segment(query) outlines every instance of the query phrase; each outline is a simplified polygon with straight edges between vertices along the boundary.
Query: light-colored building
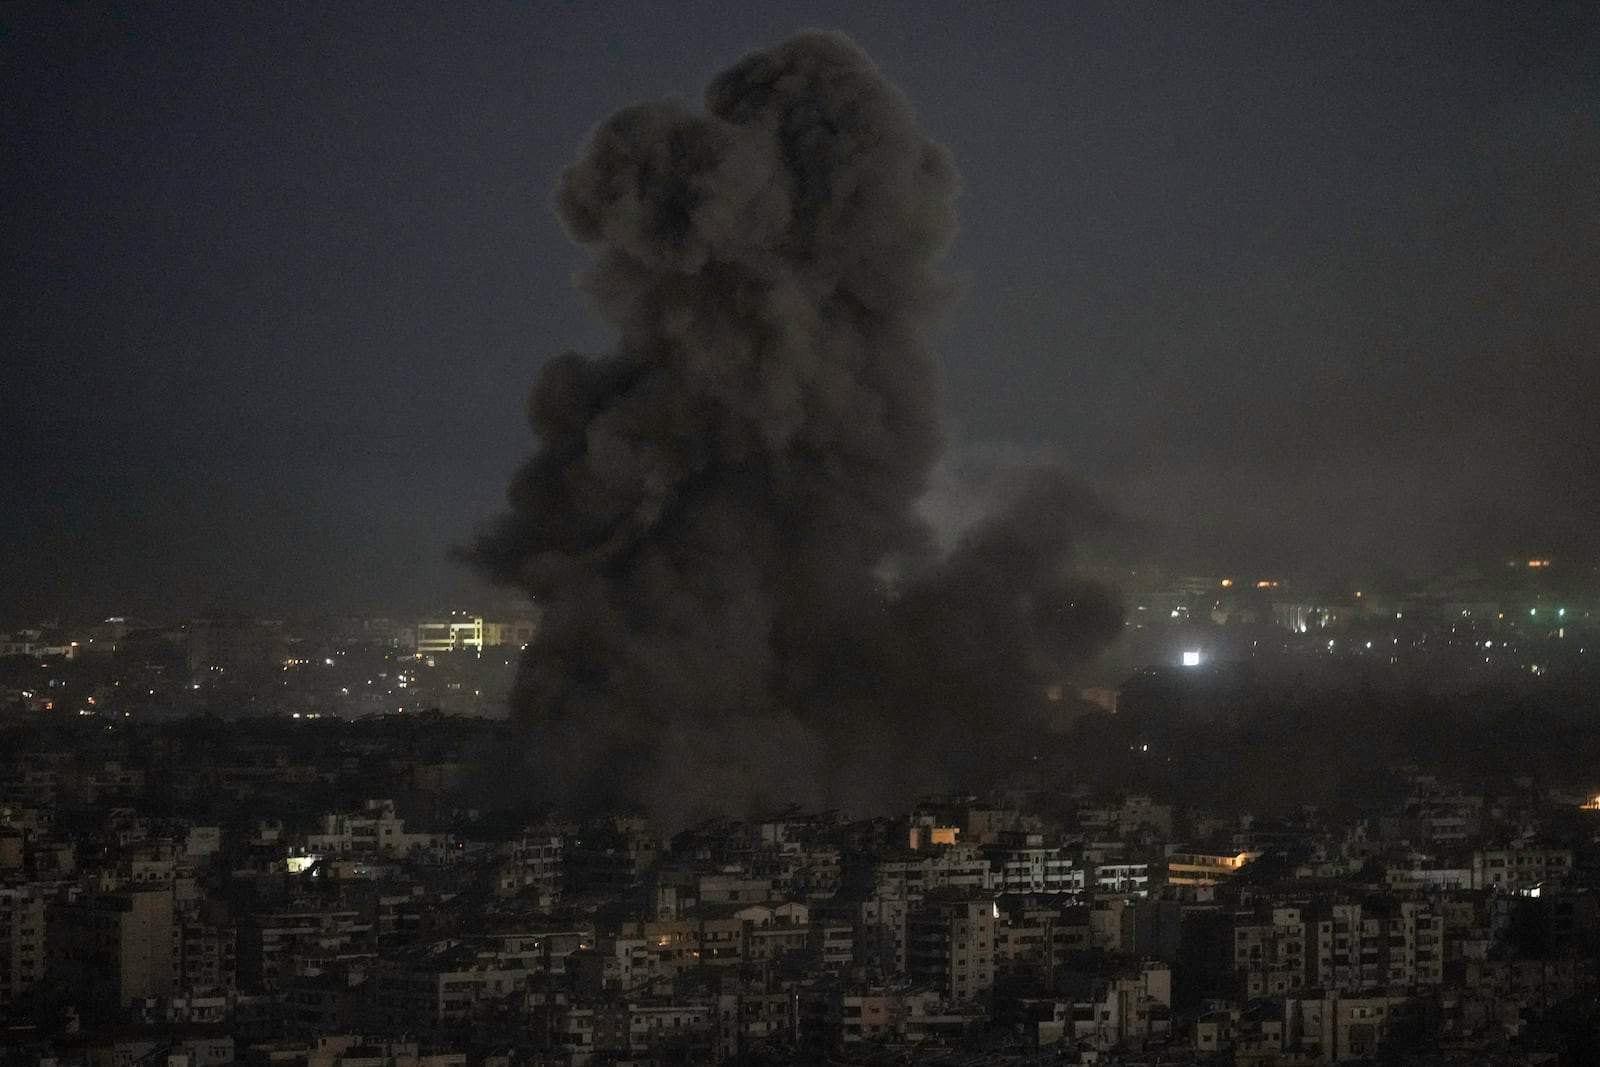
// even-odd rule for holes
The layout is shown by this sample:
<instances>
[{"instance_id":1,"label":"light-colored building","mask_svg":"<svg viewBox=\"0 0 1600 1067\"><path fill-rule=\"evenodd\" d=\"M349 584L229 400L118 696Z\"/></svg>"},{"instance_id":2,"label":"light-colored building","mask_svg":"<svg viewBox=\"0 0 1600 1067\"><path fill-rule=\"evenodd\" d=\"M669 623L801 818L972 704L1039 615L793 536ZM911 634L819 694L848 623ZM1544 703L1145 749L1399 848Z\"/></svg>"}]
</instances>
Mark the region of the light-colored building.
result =
<instances>
[{"instance_id":1,"label":"light-colored building","mask_svg":"<svg viewBox=\"0 0 1600 1067\"><path fill-rule=\"evenodd\" d=\"M1106 893L1119 893L1142 897L1148 895L1149 877L1149 864L1141 862L1103 862L1095 865L1092 885L1098 891Z\"/></svg>"},{"instance_id":2,"label":"light-colored building","mask_svg":"<svg viewBox=\"0 0 1600 1067\"><path fill-rule=\"evenodd\" d=\"M1308 951L1308 927L1301 909L1297 907L1274 907L1269 913L1237 915L1233 924L1234 969L1240 980L1240 995L1249 1000L1293 995L1306 986Z\"/></svg>"},{"instance_id":3,"label":"light-colored building","mask_svg":"<svg viewBox=\"0 0 1600 1067\"><path fill-rule=\"evenodd\" d=\"M559 900L562 891L564 862L564 839L558 834L526 835L502 848L503 859L496 882L496 895L509 896L530 892L536 896L541 907L549 907Z\"/></svg>"},{"instance_id":4,"label":"light-colored building","mask_svg":"<svg viewBox=\"0 0 1600 1067\"><path fill-rule=\"evenodd\" d=\"M361 813L330 813L323 816L318 830L305 836L303 849L310 856L338 856L372 854L401 858L416 852L440 853L444 845L443 835L433 833L408 831L402 818L397 815L392 799L367 800Z\"/></svg>"},{"instance_id":5,"label":"light-colored building","mask_svg":"<svg viewBox=\"0 0 1600 1067\"><path fill-rule=\"evenodd\" d=\"M1438 986L1443 981L1444 943L1444 919L1427 901L1385 901L1382 907L1365 907L1358 903L1333 903L1317 921L1306 925L1309 947L1308 983L1326 989L1353 992L1375 989L1403 989Z\"/></svg>"},{"instance_id":6,"label":"light-colored building","mask_svg":"<svg viewBox=\"0 0 1600 1067\"><path fill-rule=\"evenodd\" d=\"M66 993L83 1013L112 1015L138 1000L171 996L174 988L177 957L173 899L170 887L160 886L116 892L87 894L74 901L52 904L46 911L47 974L52 985Z\"/></svg>"},{"instance_id":7,"label":"light-colored building","mask_svg":"<svg viewBox=\"0 0 1600 1067\"><path fill-rule=\"evenodd\" d=\"M1473 855L1473 888L1497 888L1515 890L1525 890L1546 881L1560 881L1570 877L1573 867L1573 852L1564 848L1513 847L1509 848L1476 851Z\"/></svg>"},{"instance_id":8,"label":"light-colored building","mask_svg":"<svg viewBox=\"0 0 1600 1067\"><path fill-rule=\"evenodd\" d=\"M456 613L447 618L422 620L416 627L416 652L422 655L461 651L480 652L487 648L508 647L519 648L531 643L538 629L533 619L514 619L490 620L478 615Z\"/></svg>"},{"instance_id":9,"label":"light-colored building","mask_svg":"<svg viewBox=\"0 0 1600 1067\"><path fill-rule=\"evenodd\" d=\"M1081 893L1086 888L1086 870L1075 864L1072 855L1063 847L1027 846L1002 846L989 846L984 850L992 867L991 889L1000 893Z\"/></svg>"},{"instance_id":10,"label":"light-colored building","mask_svg":"<svg viewBox=\"0 0 1600 1067\"><path fill-rule=\"evenodd\" d=\"M1091 1044L1098 1052L1121 1046L1141 1047L1147 1043L1164 1041L1171 1036L1171 970L1167 964L1145 960L1126 972L1110 978L1095 979L1088 998L1073 1001L1071 1009L1073 1039Z\"/></svg>"},{"instance_id":11,"label":"light-colored building","mask_svg":"<svg viewBox=\"0 0 1600 1067\"><path fill-rule=\"evenodd\" d=\"M1259 854L1251 851L1227 852L1175 849L1168 852L1166 880L1169 885L1215 885L1230 878Z\"/></svg>"},{"instance_id":12,"label":"light-colored building","mask_svg":"<svg viewBox=\"0 0 1600 1067\"><path fill-rule=\"evenodd\" d=\"M935 989L952 1004L976 1003L989 995L994 985L996 939L1000 924L998 903L992 899L929 902L910 912L907 923L907 972L914 982Z\"/></svg>"},{"instance_id":13,"label":"light-colored building","mask_svg":"<svg viewBox=\"0 0 1600 1067\"><path fill-rule=\"evenodd\" d=\"M987 893L993 889L993 874L989 860L977 846L958 845L932 847L877 861L872 867L871 876L876 895L905 899L913 903L936 891L955 891L963 893Z\"/></svg>"},{"instance_id":14,"label":"light-colored building","mask_svg":"<svg viewBox=\"0 0 1600 1067\"><path fill-rule=\"evenodd\" d=\"M912 905L902 896L875 894L864 899L845 903L834 902L828 911L849 923L854 931L853 959L870 977L879 978L905 973L906 965L906 925Z\"/></svg>"}]
</instances>

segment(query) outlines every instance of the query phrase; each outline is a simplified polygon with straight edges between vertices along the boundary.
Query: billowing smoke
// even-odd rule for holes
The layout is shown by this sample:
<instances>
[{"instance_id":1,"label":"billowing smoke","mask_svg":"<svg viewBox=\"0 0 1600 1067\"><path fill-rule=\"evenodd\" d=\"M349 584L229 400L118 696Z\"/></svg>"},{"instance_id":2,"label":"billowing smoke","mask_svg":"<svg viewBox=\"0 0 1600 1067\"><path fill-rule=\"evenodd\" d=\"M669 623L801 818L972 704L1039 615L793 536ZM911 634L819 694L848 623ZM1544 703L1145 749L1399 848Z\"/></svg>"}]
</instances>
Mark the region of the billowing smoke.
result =
<instances>
[{"instance_id":1,"label":"billowing smoke","mask_svg":"<svg viewBox=\"0 0 1600 1067\"><path fill-rule=\"evenodd\" d=\"M1008 513L976 524L955 550L937 559L915 506L941 448L936 362L923 336L950 293L935 268L954 233L955 174L948 154L918 129L909 101L842 35L809 33L747 58L711 82L702 115L675 101L629 107L602 124L560 184L556 204L569 232L594 258L581 284L620 339L612 356L563 355L546 366L531 397L530 420L540 445L509 488L510 509L480 540L473 557L495 579L527 590L542 608L541 634L526 654L512 707L528 738L522 773L532 792L571 807L643 804L666 823L768 803L891 805L918 791L976 782L1016 753L1011 743L1041 722L1043 682L1090 653L1120 627L1108 596L1070 578L1071 547L1106 521L1093 499L1043 471L1025 481Z\"/></svg>"}]
</instances>

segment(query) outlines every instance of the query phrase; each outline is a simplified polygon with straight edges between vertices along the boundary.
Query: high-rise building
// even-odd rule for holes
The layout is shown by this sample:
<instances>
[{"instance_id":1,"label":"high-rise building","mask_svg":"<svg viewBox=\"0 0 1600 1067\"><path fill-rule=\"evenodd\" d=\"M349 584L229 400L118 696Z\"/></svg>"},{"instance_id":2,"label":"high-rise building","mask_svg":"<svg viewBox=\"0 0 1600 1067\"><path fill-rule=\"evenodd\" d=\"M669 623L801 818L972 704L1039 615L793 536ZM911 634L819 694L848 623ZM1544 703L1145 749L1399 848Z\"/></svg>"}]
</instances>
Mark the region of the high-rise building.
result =
<instances>
[{"instance_id":1,"label":"high-rise building","mask_svg":"<svg viewBox=\"0 0 1600 1067\"><path fill-rule=\"evenodd\" d=\"M42 981L45 975L45 935L46 903L43 895L27 887L0 888L0 1008L4 1008L24 997Z\"/></svg>"},{"instance_id":2,"label":"high-rise building","mask_svg":"<svg viewBox=\"0 0 1600 1067\"><path fill-rule=\"evenodd\" d=\"M912 912L907 921L907 970L913 980L937 990L952 1003L973 1003L988 995L994 985L996 936L999 928L998 906L992 898L972 900L930 902Z\"/></svg>"},{"instance_id":3,"label":"high-rise building","mask_svg":"<svg viewBox=\"0 0 1600 1067\"><path fill-rule=\"evenodd\" d=\"M72 902L53 905L47 911L48 976L52 986L75 1003L85 1015L112 1014L140 998L169 996L174 989L177 958L172 888L167 884L118 892L90 894Z\"/></svg>"}]
</instances>

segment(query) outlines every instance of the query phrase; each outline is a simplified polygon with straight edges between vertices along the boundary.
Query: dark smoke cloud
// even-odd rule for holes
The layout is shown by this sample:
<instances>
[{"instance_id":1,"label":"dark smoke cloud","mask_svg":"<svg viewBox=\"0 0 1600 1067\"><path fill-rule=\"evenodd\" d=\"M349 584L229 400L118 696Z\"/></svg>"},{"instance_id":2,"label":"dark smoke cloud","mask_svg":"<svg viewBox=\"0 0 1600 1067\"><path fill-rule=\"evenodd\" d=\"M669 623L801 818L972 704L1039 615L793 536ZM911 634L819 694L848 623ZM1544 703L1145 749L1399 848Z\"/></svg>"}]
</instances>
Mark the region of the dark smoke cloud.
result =
<instances>
[{"instance_id":1,"label":"dark smoke cloud","mask_svg":"<svg viewBox=\"0 0 1600 1067\"><path fill-rule=\"evenodd\" d=\"M529 788L564 805L644 804L668 823L749 805L787 801L879 806L990 773L1020 732L1039 726L1044 680L1090 653L1120 626L1107 595L1070 579L1071 546L1107 519L1096 502L1047 471L1025 478L1006 513L980 522L941 560L915 507L942 447L936 363L923 335L950 293L935 267L954 234L955 173L947 153L918 130L909 101L842 35L808 34L747 58L711 82L702 115L675 101L629 107L604 123L558 186L557 208L570 233L594 258L581 286L620 336L615 355L565 355L544 368L529 407L539 449L513 479L509 511L481 539L472 556L496 580L526 589L543 609L542 631L525 660L512 706L527 732Z\"/></svg>"}]
</instances>

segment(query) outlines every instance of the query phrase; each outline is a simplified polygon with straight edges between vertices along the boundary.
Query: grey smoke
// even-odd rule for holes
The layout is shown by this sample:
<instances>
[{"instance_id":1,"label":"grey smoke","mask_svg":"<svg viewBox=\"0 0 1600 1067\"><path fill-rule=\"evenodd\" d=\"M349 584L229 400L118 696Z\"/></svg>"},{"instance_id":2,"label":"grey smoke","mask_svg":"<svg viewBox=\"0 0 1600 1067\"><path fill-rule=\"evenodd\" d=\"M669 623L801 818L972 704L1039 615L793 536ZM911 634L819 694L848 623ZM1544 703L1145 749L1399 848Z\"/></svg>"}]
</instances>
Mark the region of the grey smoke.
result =
<instances>
[{"instance_id":1,"label":"grey smoke","mask_svg":"<svg viewBox=\"0 0 1600 1067\"><path fill-rule=\"evenodd\" d=\"M1008 512L976 523L953 551L940 556L915 508L941 450L937 364L924 335L951 291L936 268L955 231L956 174L947 153L918 129L910 102L843 35L810 33L746 58L710 83L701 115L677 100L629 107L603 123L560 183L555 202L568 231L593 257L581 286L620 338L614 355L563 355L544 368L529 405L538 449L512 480L509 510L482 536L472 556L493 578L529 592L543 609L541 636L527 652L512 706L529 745L519 775L536 795L574 806L646 805L666 823L766 803L890 805L917 791L977 781L1010 756L1009 744L1038 724L1044 679L1089 655L1120 628L1108 595L1071 578L1072 546L1108 520L1094 499L1045 470L1022 479Z\"/></svg>"}]
</instances>

